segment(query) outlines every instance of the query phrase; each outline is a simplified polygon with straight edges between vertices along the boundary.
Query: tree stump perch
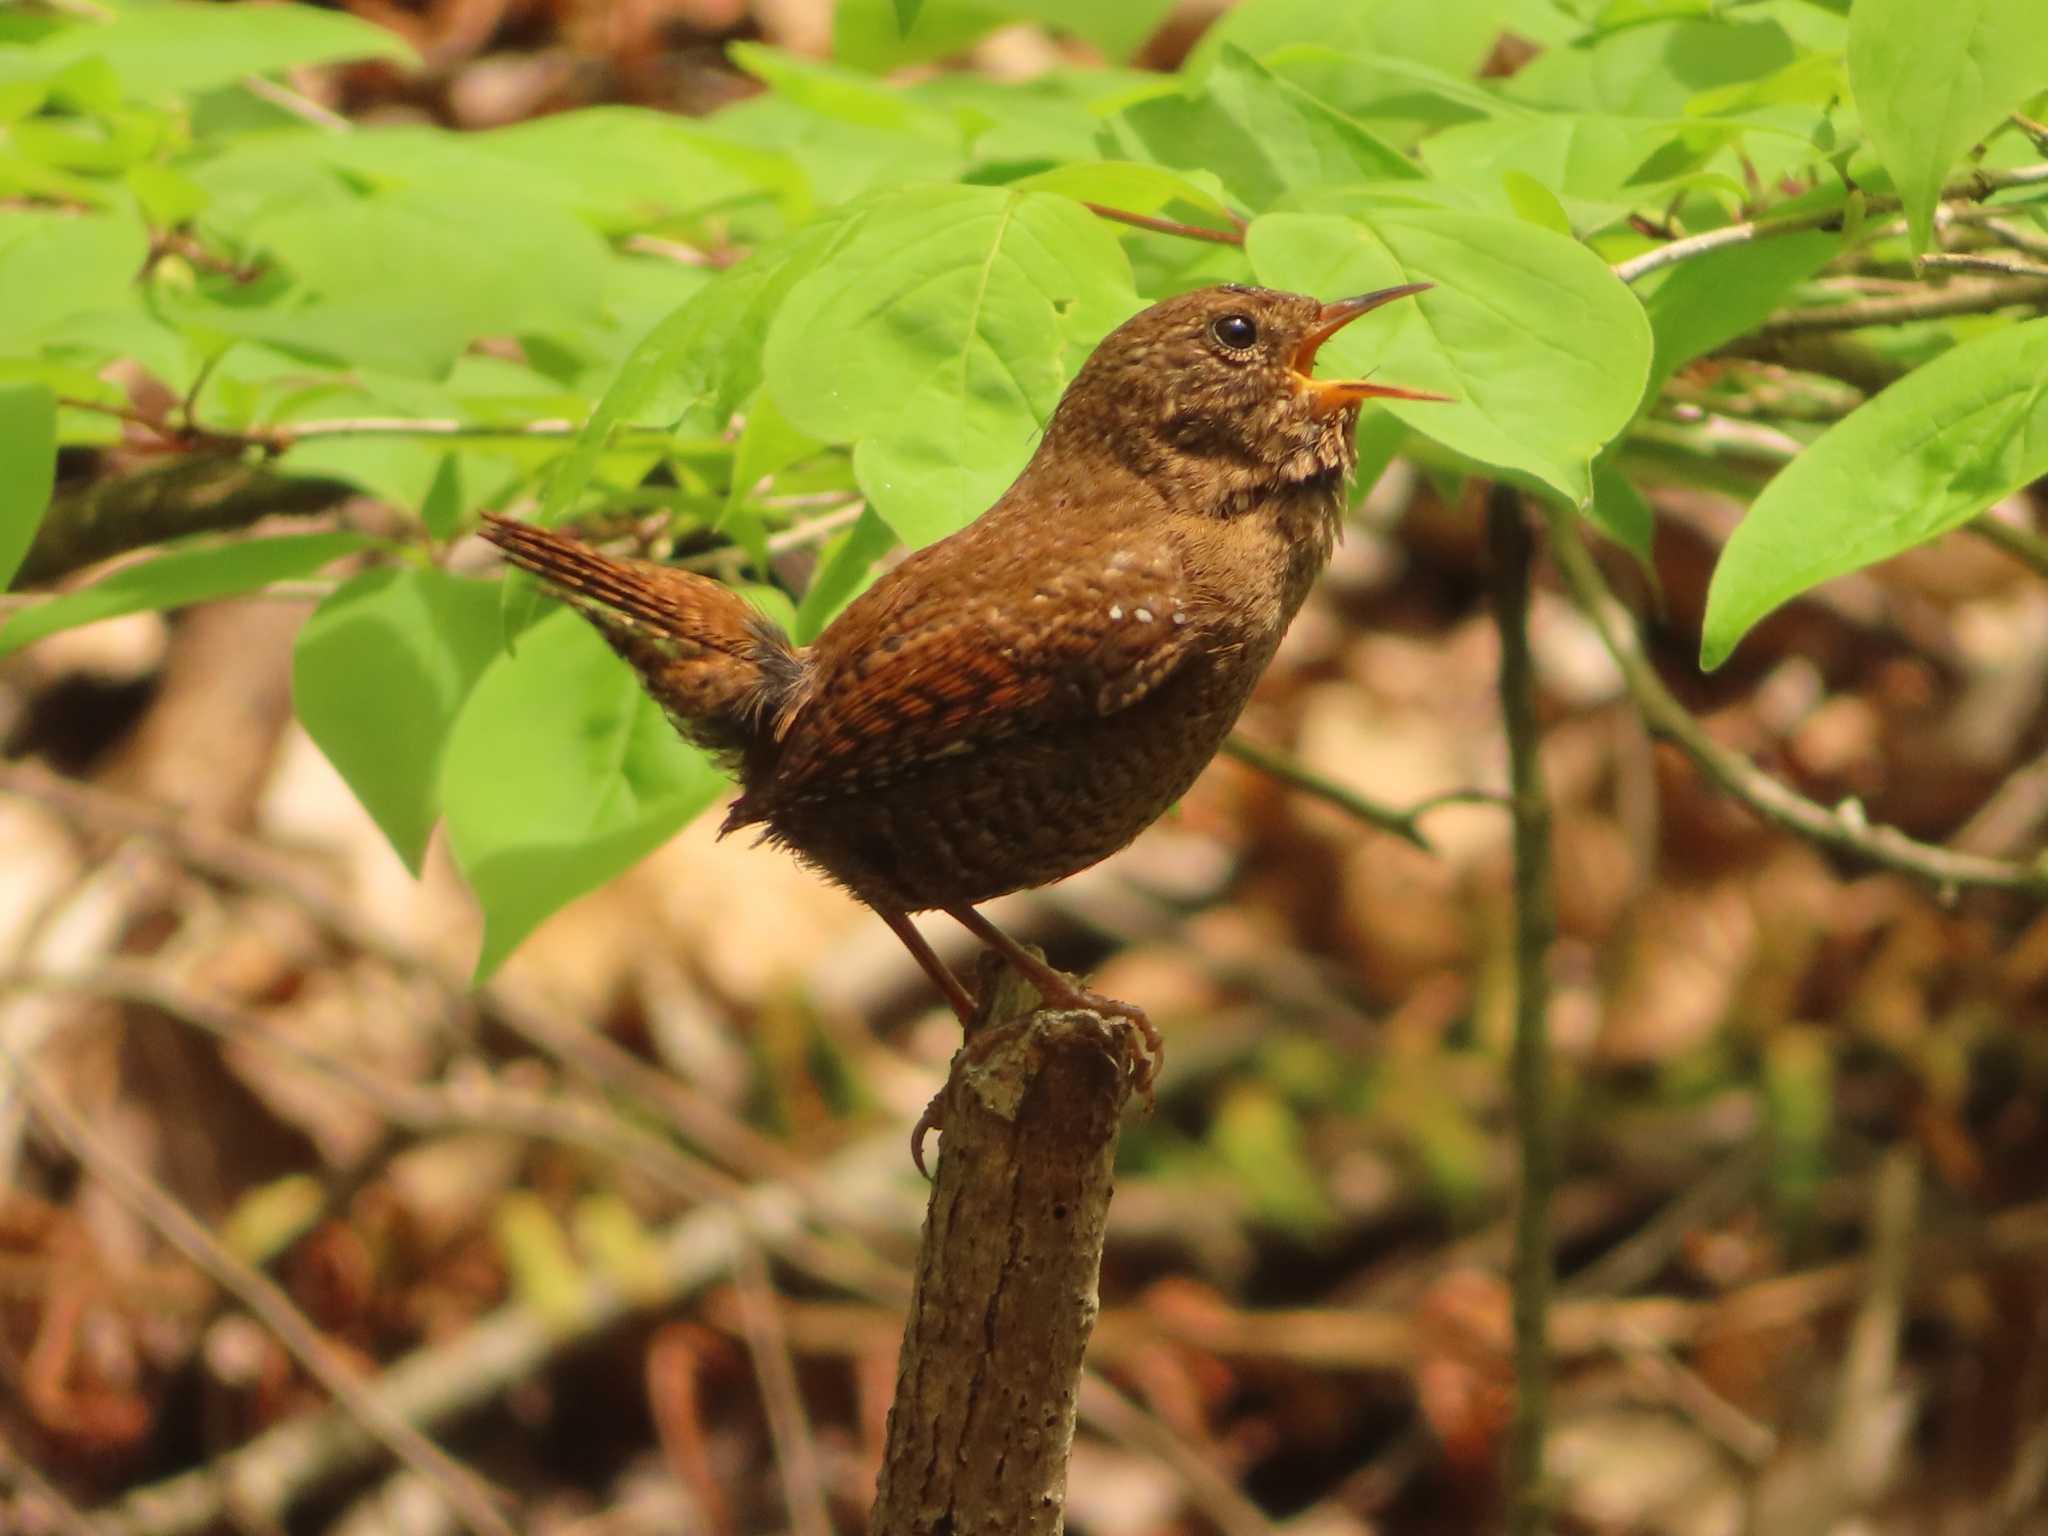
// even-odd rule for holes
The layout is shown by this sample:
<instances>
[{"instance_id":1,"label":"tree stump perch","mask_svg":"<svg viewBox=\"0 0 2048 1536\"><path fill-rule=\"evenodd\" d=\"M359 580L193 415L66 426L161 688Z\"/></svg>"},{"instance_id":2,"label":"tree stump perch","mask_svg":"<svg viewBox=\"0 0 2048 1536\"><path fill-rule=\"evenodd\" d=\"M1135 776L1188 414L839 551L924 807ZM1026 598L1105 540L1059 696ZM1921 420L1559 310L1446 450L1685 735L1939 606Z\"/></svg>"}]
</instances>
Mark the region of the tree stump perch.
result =
<instances>
[{"instance_id":1,"label":"tree stump perch","mask_svg":"<svg viewBox=\"0 0 2048 1536\"><path fill-rule=\"evenodd\" d=\"M1079 1011L1034 1011L1039 996L993 957L985 958L980 978L981 1011L943 1091L943 1128L869 1536L946 1536L950 1533L1055 1536L1063 1529L1066 1475L1085 1349L1099 1310L1098 1282L1120 1122L1131 1093L1131 1040L1123 1022Z\"/></svg>"}]
</instances>

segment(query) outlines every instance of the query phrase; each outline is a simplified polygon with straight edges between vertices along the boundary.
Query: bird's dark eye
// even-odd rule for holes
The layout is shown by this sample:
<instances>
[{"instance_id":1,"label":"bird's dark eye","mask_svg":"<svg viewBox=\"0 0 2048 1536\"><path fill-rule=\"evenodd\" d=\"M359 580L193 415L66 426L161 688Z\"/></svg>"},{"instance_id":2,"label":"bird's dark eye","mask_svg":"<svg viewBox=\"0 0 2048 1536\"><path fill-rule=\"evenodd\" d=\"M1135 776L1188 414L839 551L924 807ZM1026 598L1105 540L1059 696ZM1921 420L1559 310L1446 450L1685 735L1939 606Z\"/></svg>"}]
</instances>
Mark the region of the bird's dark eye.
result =
<instances>
[{"instance_id":1,"label":"bird's dark eye","mask_svg":"<svg viewBox=\"0 0 2048 1536\"><path fill-rule=\"evenodd\" d=\"M1222 315L1213 322L1210 328L1212 336L1223 347L1233 350L1246 350L1255 345L1258 339L1258 330L1254 321L1248 316L1238 313Z\"/></svg>"}]
</instances>

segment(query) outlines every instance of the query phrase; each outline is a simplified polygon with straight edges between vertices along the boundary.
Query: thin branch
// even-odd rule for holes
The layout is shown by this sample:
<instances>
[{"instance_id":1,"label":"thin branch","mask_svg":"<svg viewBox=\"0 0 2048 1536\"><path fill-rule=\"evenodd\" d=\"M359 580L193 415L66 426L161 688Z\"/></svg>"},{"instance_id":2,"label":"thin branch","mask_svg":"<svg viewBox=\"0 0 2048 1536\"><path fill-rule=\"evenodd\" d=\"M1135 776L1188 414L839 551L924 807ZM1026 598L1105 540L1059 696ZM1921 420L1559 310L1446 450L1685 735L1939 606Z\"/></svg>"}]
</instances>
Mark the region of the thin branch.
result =
<instances>
[{"instance_id":1,"label":"thin branch","mask_svg":"<svg viewBox=\"0 0 2048 1536\"><path fill-rule=\"evenodd\" d=\"M1921 266L1932 269L1979 272L2010 278L2048 279L2048 265L1982 253L1929 253L1920 258Z\"/></svg>"},{"instance_id":2,"label":"thin branch","mask_svg":"<svg viewBox=\"0 0 2048 1536\"><path fill-rule=\"evenodd\" d=\"M1985 217L1976 221L1979 226L2007 246L2048 262L2048 236L2001 218ZM1978 210L1987 215L1993 210Z\"/></svg>"},{"instance_id":3,"label":"thin branch","mask_svg":"<svg viewBox=\"0 0 2048 1536\"><path fill-rule=\"evenodd\" d=\"M1991 313L2008 307L2048 305L2048 278L2021 278L2006 282L1960 283L1928 292L1783 311L1771 316L1756 330L1763 336L1913 323L1962 315Z\"/></svg>"},{"instance_id":4,"label":"thin branch","mask_svg":"<svg viewBox=\"0 0 2048 1536\"><path fill-rule=\"evenodd\" d=\"M1302 764L1299 760L1260 745L1237 733L1225 740L1225 753L1310 796L1322 800L1358 820L1400 838L1425 852L1435 851L1418 824L1421 817L1438 808L1455 804L1504 804L1502 795L1479 789L1456 790L1434 795L1405 810L1388 806L1364 796Z\"/></svg>"},{"instance_id":5,"label":"thin branch","mask_svg":"<svg viewBox=\"0 0 2048 1536\"><path fill-rule=\"evenodd\" d=\"M2013 890L2048 896L2048 861L2013 862L1970 855L1918 841L1893 828L1872 824L1853 801L1831 810L1794 791L1714 740L1664 685L1643 650L1632 619L1606 583L1570 515L1551 517L1552 552L1566 583L1619 666L1627 688L1651 729L1677 744L1712 781L1764 819L1836 852L1933 882L1943 893L1971 887Z\"/></svg>"},{"instance_id":6,"label":"thin branch","mask_svg":"<svg viewBox=\"0 0 2048 1536\"><path fill-rule=\"evenodd\" d=\"M323 131L338 135L354 132L355 125L348 117L336 112L308 96L281 83L256 74L243 76L240 83L249 93Z\"/></svg>"},{"instance_id":7,"label":"thin branch","mask_svg":"<svg viewBox=\"0 0 2048 1536\"><path fill-rule=\"evenodd\" d=\"M1082 205L1101 218L1157 233L1237 247L1244 245L1244 233L1240 230L1217 230L1173 220L1141 214L1083 200Z\"/></svg>"},{"instance_id":8,"label":"thin branch","mask_svg":"<svg viewBox=\"0 0 2048 1536\"><path fill-rule=\"evenodd\" d=\"M1657 271L1731 247L1782 235L1840 227L1843 213L1838 209L1823 213L1786 218L1745 221L1676 240L1613 265L1614 274L1625 283L1633 283Z\"/></svg>"},{"instance_id":9,"label":"thin branch","mask_svg":"<svg viewBox=\"0 0 2048 1536\"><path fill-rule=\"evenodd\" d=\"M1736 245L1798 232L1839 228L1844 217L1842 208L1821 213L1746 221L1680 239L1614 265L1613 270L1622 281L1632 283L1659 270ZM1976 171L1944 187L1943 201L1978 203L1999 191L2048 183L2048 163L2011 170ZM1902 205L1897 197L1881 196L1865 199L1866 214L1896 212Z\"/></svg>"},{"instance_id":10,"label":"thin branch","mask_svg":"<svg viewBox=\"0 0 2048 1536\"><path fill-rule=\"evenodd\" d=\"M1527 631L1534 543L1518 491L1497 483L1488 493L1489 576L1501 649L1499 687L1508 750L1514 854L1515 1010L1512 1077L1522 1169L1517 1207L1513 1306L1516 1394L1508 1457L1509 1530L1515 1536L1536 1536L1548 1528L1544 1465L1549 1376L1549 1306L1554 1274L1550 1213L1555 1181L1548 1031L1548 961L1557 926L1550 859L1550 817L1541 773L1534 665Z\"/></svg>"},{"instance_id":11,"label":"thin branch","mask_svg":"<svg viewBox=\"0 0 2048 1536\"><path fill-rule=\"evenodd\" d=\"M1988 512L1973 519L1965 526L1968 531L2040 574L2048 577L2048 537Z\"/></svg>"},{"instance_id":12,"label":"thin branch","mask_svg":"<svg viewBox=\"0 0 2048 1536\"><path fill-rule=\"evenodd\" d=\"M499 1511L490 1490L475 1473L437 1446L364 1384L278 1286L231 1253L166 1190L107 1150L83 1118L11 1049L0 1047L0 1059L43 1125L91 1175L261 1321L303 1367L340 1404L361 1428L438 1492L447 1505L477 1536L517 1536L513 1527Z\"/></svg>"},{"instance_id":13,"label":"thin branch","mask_svg":"<svg viewBox=\"0 0 2048 1536\"><path fill-rule=\"evenodd\" d=\"M794 1536L831 1536L834 1527L824 1497L825 1480L768 1271L759 1247L747 1241L737 1245L733 1277L740 1327L751 1356L784 1491L785 1515Z\"/></svg>"}]
</instances>

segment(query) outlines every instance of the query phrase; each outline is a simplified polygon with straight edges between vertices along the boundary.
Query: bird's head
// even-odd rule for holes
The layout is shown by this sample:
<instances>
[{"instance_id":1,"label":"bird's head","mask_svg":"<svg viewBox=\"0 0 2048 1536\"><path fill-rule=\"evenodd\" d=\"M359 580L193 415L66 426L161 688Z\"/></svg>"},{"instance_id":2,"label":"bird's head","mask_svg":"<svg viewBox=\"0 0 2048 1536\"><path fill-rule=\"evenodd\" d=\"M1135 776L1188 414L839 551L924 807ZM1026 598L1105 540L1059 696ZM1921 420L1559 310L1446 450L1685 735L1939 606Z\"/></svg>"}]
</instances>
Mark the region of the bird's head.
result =
<instances>
[{"instance_id":1,"label":"bird's head","mask_svg":"<svg viewBox=\"0 0 2048 1536\"><path fill-rule=\"evenodd\" d=\"M1055 417L1055 433L1081 432L1108 445L1139 473L1174 472L1210 464L1224 480L1262 479L1275 484L1349 472L1355 460L1354 433L1359 406L1368 399L1442 400L1448 397L1363 379L1321 379L1313 374L1318 349L1341 328L1382 305L1425 290L1430 283L1410 283L1330 303L1299 294L1234 284L1212 286L1172 297L1141 311L1104 339L1073 381Z\"/></svg>"}]
</instances>

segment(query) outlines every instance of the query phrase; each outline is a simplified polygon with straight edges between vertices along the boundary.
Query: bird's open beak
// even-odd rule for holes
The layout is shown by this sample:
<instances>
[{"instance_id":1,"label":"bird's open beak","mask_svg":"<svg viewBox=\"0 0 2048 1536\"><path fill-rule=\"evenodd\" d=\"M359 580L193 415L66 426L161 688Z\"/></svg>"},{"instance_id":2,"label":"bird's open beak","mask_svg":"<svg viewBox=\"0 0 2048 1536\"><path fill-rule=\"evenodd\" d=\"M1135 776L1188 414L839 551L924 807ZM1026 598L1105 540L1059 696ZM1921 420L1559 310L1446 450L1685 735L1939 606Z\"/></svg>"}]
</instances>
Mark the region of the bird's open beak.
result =
<instances>
[{"instance_id":1,"label":"bird's open beak","mask_svg":"<svg viewBox=\"0 0 2048 1536\"><path fill-rule=\"evenodd\" d=\"M1296 392L1311 395L1314 412L1322 416L1370 398L1386 398L1423 401L1449 401L1449 396L1357 379L1323 380L1310 376L1320 345L1353 320L1392 301L1425 291L1435 285L1425 281L1392 287L1327 304L1321 309L1316 326L1303 338L1290 364Z\"/></svg>"}]
</instances>

